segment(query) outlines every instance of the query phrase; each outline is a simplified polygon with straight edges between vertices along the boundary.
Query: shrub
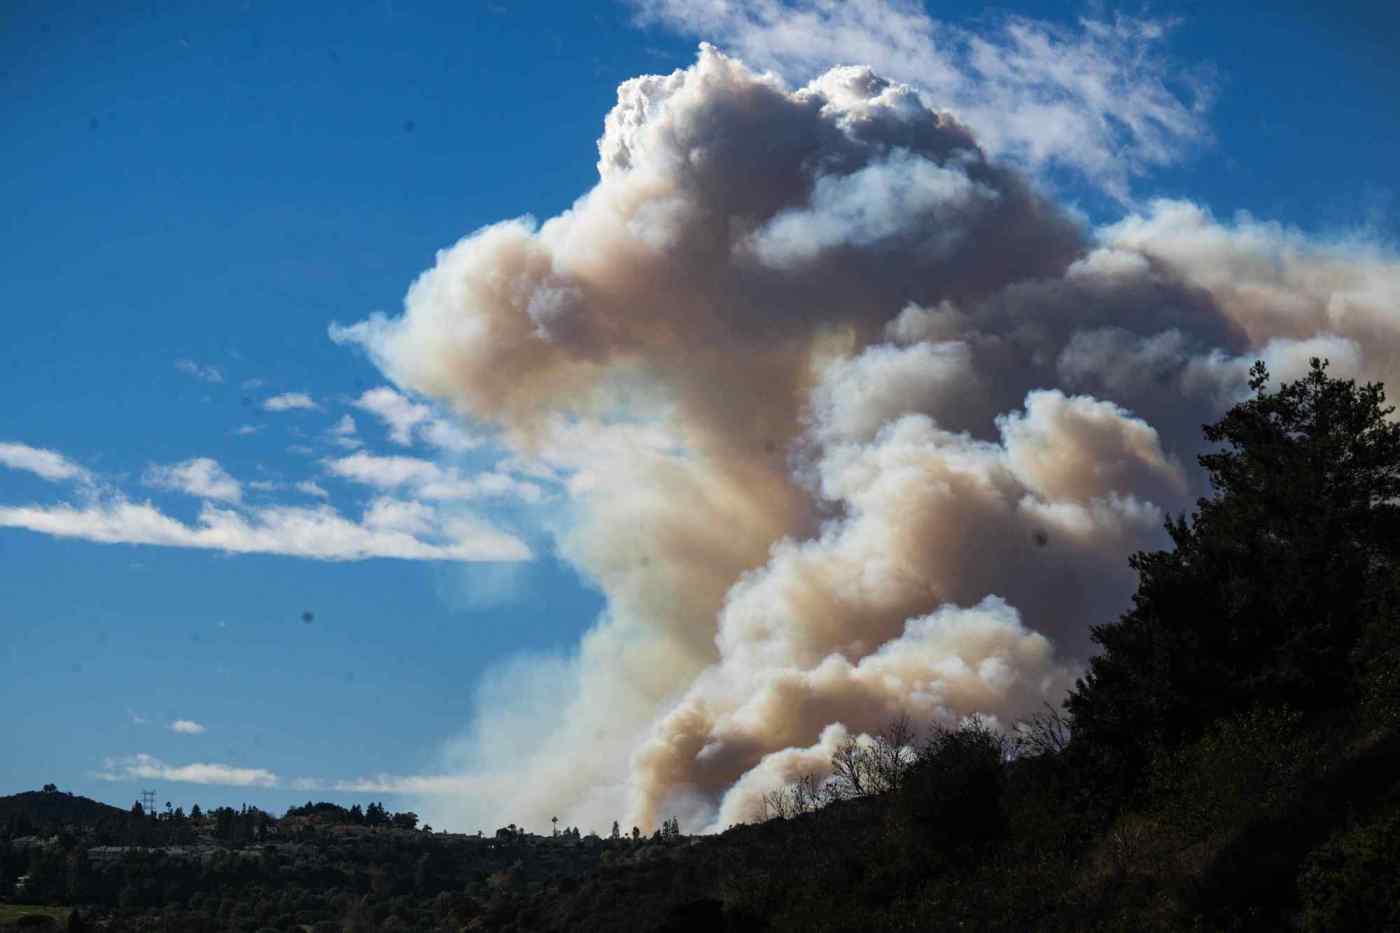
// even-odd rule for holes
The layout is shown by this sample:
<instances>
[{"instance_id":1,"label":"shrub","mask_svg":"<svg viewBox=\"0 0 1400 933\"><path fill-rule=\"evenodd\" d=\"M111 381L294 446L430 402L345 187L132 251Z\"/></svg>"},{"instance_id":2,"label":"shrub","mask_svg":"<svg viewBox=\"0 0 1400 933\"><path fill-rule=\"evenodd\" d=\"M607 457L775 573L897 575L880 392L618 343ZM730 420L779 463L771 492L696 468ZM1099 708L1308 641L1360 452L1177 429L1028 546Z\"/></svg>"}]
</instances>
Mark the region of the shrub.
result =
<instances>
[{"instance_id":1,"label":"shrub","mask_svg":"<svg viewBox=\"0 0 1400 933\"><path fill-rule=\"evenodd\" d=\"M1299 880L1303 906L1302 917L1303 929L1312 931L1397 929L1400 925L1400 886L1397 882L1397 867L1400 863L1400 812L1391 812L1382 818L1340 833L1311 856Z\"/></svg>"}]
</instances>

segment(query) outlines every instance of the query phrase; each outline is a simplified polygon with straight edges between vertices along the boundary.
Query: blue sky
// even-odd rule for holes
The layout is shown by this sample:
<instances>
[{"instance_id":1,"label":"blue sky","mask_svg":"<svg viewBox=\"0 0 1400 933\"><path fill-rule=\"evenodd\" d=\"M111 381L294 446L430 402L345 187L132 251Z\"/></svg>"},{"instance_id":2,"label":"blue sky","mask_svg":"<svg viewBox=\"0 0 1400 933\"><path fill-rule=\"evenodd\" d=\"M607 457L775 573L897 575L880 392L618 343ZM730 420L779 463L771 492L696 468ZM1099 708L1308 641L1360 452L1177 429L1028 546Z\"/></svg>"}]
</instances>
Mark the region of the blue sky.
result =
<instances>
[{"instance_id":1,"label":"blue sky","mask_svg":"<svg viewBox=\"0 0 1400 933\"><path fill-rule=\"evenodd\" d=\"M569 655L604 605L599 589L555 553L551 531L567 519L567 494L557 479L510 472L486 430L437 407L384 391L385 377L362 353L328 338L328 325L399 310L406 289L442 249L479 227L508 217L557 215L596 181L597 138L622 80L691 65L697 37L673 23L637 24L632 7L608 3L376 3L360 4L9 4L0 16L0 112L7 130L0 175L1 442L62 455L56 482L16 446L0 476L0 507L44 506L117 495L193 527L205 503L255 516L284 507L360 522L400 456L398 493L430 510L377 526L443 547L468 539L490 552L529 560L314 559L285 544L263 553L80 540L17 527L0 528L0 698L9 753L0 757L0 793L49 783L125 806L147 785L178 804L256 803L276 810L307 798L399 801L397 796L332 789L373 774L430 774L473 717L481 678L516 655ZM1347 10L1298 2L1262 15L1199 2L1153 6L1153 17L1179 20L1156 51L1208 99L1200 133L1175 155L1131 178L1131 198L1188 197L1224 218L1242 210L1320 235L1363 233L1391 244L1400 233L1400 76L1385 37L1398 34L1400 15L1379 3ZM1099 223L1126 209L1082 171L1048 168L1042 181ZM1085 7L1036 2L1006 10L1072 28ZM999 16L936 3L932 14L973 29L994 28ZM243 772L234 783L192 783L185 766L212 763ZM353 456L371 458L380 488L355 475Z\"/></svg>"}]
</instances>

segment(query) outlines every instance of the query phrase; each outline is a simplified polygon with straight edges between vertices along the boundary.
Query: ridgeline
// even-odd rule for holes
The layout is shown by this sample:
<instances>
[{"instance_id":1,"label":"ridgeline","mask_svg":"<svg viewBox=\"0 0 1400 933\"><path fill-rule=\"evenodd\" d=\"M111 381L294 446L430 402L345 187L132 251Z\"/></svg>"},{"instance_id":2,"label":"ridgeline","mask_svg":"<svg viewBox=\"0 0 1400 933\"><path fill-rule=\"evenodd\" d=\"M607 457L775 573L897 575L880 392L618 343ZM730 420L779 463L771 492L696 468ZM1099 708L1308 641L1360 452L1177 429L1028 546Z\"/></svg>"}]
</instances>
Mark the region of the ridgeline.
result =
<instances>
[{"instance_id":1,"label":"ridgeline","mask_svg":"<svg viewBox=\"0 0 1400 933\"><path fill-rule=\"evenodd\" d=\"M685 837L673 821L657 833L531 835L509 825L486 837L432 833L413 815L312 803L276 818L257 809L132 814L50 789L0 799L0 895L12 902L70 907L15 920L17 906L0 904L0 925L120 931L568 931L1159 930L1400 930L1400 433L1380 387L1331 378L1316 360L1308 376L1272 392L1262 365L1252 371L1254 395L1204 431L1215 450L1199 459L1213 486L1192 515L1168 519L1173 548L1131 557L1140 582L1129 611L1092 629L1100 651L1065 703L1002 733L974 720L949 729L902 722L838 750L831 767L769 794L760 820L713 836Z\"/></svg>"}]
</instances>

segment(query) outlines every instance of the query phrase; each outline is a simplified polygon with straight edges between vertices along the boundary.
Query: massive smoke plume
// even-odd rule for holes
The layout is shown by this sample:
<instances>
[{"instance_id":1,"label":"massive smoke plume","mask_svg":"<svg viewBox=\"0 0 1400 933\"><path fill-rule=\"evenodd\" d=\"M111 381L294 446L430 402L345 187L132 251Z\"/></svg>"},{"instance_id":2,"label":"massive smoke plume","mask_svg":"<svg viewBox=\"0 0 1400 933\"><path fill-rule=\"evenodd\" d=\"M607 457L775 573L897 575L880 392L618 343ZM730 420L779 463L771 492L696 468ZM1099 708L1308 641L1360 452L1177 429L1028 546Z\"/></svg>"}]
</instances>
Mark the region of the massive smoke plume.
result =
<instances>
[{"instance_id":1,"label":"massive smoke plume","mask_svg":"<svg viewBox=\"0 0 1400 933\"><path fill-rule=\"evenodd\" d=\"M458 800L424 802L435 824L565 821L600 826L619 816L648 828L675 812L692 828L749 819L759 795L796 773L821 769L842 736L875 730L901 711L926 724L980 713L1004 725L1062 696L1089 649L1087 629L1124 609L1134 582L1125 560L1132 550L1163 545L1162 519L1200 494L1199 427L1241 395L1249 362L1260 356L1284 379L1321 354L1340 372L1398 383L1400 263L1356 246L1321 246L1278 227L1243 220L1225 227L1191 204L1167 201L1092 234L1012 169L987 158L967 126L865 68L836 68L796 91L705 45L692 68L624 83L599 144L599 182L567 211L542 223L515 219L480 230L445 251L409 291L403 315L333 329L335 338L360 344L394 381L496 429L518 462L564 472L572 511L557 533L560 552L603 588L608 606L569 660L519 661L484 688L479 720L453 760L466 772Z\"/></svg>"}]
</instances>

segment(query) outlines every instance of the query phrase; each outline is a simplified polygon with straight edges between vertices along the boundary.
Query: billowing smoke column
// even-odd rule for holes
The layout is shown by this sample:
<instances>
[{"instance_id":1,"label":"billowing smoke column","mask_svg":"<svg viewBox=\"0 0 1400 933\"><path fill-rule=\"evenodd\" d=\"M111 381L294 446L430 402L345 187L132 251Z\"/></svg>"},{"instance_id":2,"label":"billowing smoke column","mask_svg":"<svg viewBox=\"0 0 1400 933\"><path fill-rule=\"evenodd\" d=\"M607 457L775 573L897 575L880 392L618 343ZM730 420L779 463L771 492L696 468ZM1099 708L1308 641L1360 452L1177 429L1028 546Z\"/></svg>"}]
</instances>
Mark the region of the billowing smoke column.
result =
<instances>
[{"instance_id":1,"label":"billowing smoke column","mask_svg":"<svg viewBox=\"0 0 1400 933\"><path fill-rule=\"evenodd\" d=\"M1088 627L1118 614L1134 586L1125 556L1163 543L1162 518L1202 491L1194 462L1200 426L1241 395L1249 362L1262 355L1280 378L1297 374L1310 355L1328 355L1339 372L1397 380L1399 268L1393 258L1355 248L1316 246L1280 228L1245 221L1223 228L1190 204L1164 201L1093 236L1010 169L988 161L966 126L864 68L836 68L796 92L707 46L691 69L625 82L600 142L599 183L566 212L540 225L518 219L479 230L446 251L411 288L401 318L376 317L333 334L363 345L391 378L495 427L521 460L566 470L575 513L559 534L560 552L603 587L608 606L570 661L521 661L489 691L459 758L468 791L450 807L424 802L438 823L540 822L552 815L593 826L620 817L648 828L672 812L694 827L750 819L756 799L784 779L823 768L842 736L875 730L901 711L926 724L978 713L1006 725L1062 695L1089 649Z\"/></svg>"}]
</instances>

